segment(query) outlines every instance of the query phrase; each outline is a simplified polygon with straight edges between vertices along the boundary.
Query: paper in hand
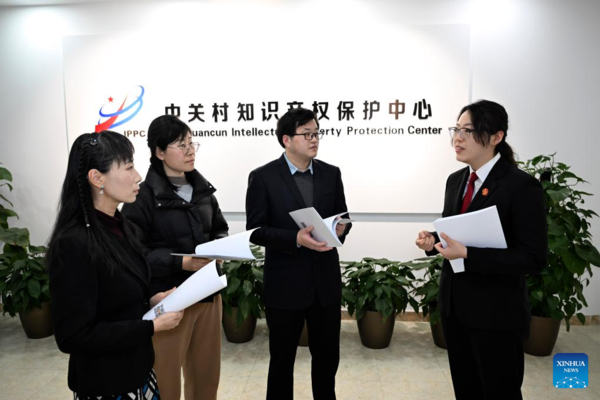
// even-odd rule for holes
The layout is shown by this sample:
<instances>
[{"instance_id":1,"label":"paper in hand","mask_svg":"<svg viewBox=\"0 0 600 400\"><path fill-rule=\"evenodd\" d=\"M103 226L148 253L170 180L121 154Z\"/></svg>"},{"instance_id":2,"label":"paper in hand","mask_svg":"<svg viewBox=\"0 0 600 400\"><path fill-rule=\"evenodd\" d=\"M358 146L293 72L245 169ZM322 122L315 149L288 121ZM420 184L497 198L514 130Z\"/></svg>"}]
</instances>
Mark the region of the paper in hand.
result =
<instances>
[{"instance_id":1,"label":"paper in hand","mask_svg":"<svg viewBox=\"0 0 600 400\"><path fill-rule=\"evenodd\" d=\"M218 260L255 260L250 247L250 236L255 230L260 228L256 228L251 230L216 240L201 244L196 246L194 254L171 253L171 255L180 256L185 256Z\"/></svg>"},{"instance_id":2,"label":"paper in hand","mask_svg":"<svg viewBox=\"0 0 600 400\"><path fill-rule=\"evenodd\" d=\"M190 306L226 287L227 283L226 276L219 276L217 270L215 261L212 261L192 275L173 292L155 306L143 316L143 320L152 320L164 313L181 311Z\"/></svg>"},{"instance_id":3,"label":"paper in hand","mask_svg":"<svg viewBox=\"0 0 600 400\"><path fill-rule=\"evenodd\" d=\"M495 205L484 209L472 212L439 219L433 223L438 234L444 233L454 240L459 242L465 246L484 248L507 248L507 245L497 209ZM449 260L455 273L464 272L464 259ZM448 247L446 241L439 236L444 248Z\"/></svg>"},{"instance_id":4,"label":"paper in hand","mask_svg":"<svg viewBox=\"0 0 600 400\"><path fill-rule=\"evenodd\" d=\"M350 219L338 219L342 215L347 214L347 211L330 217L324 220L312 206L307 208L301 209L289 213L300 229L310 226L314 227L310 234L317 242L326 242L328 247L341 247L342 244L336 233L336 226L339 224L343 224L354 221Z\"/></svg>"}]
</instances>

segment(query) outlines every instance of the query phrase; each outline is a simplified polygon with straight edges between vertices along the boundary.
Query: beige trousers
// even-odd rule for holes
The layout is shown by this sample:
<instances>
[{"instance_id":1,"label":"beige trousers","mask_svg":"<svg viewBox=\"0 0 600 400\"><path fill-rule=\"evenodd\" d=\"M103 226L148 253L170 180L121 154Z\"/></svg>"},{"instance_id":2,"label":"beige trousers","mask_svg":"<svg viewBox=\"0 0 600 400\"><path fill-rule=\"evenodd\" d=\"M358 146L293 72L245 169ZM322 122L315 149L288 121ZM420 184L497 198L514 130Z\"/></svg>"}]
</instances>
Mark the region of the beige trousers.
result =
<instances>
[{"instance_id":1,"label":"beige trousers","mask_svg":"<svg viewBox=\"0 0 600 400\"><path fill-rule=\"evenodd\" d=\"M153 343L156 357L154 367L162 400L180 400L181 394L181 369L183 367L185 400L216 400L220 376L221 356L221 334L222 304L221 295L216 295L212 303L198 303L186 309L180 324L175 329L156 333L153 338Z\"/></svg>"}]
</instances>

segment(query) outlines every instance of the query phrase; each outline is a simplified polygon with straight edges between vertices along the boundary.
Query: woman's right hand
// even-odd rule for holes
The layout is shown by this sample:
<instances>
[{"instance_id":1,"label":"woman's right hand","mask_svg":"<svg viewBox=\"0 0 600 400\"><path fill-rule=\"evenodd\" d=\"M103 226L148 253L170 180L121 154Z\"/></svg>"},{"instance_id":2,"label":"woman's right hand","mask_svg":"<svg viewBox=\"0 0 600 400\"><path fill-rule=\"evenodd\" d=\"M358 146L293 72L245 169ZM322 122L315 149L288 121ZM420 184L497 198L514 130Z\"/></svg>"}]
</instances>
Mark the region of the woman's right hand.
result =
<instances>
[{"instance_id":1,"label":"woman's right hand","mask_svg":"<svg viewBox=\"0 0 600 400\"><path fill-rule=\"evenodd\" d=\"M211 260L206 258L198 258L196 257L184 256L182 262L182 269L184 270L193 272L197 271L211 262Z\"/></svg>"},{"instance_id":2,"label":"woman's right hand","mask_svg":"<svg viewBox=\"0 0 600 400\"><path fill-rule=\"evenodd\" d=\"M161 315L153 320L154 326L154 332L170 330L178 326L184 314L184 310L179 312L168 312Z\"/></svg>"},{"instance_id":3,"label":"woman's right hand","mask_svg":"<svg viewBox=\"0 0 600 400\"><path fill-rule=\"evenodd\" d=\"M428 252L433 250L435 243L435 238L430 232L426 231L421 231L419 233L415 243L421 250L428 251Z\"/></svg>"}]
</instances>

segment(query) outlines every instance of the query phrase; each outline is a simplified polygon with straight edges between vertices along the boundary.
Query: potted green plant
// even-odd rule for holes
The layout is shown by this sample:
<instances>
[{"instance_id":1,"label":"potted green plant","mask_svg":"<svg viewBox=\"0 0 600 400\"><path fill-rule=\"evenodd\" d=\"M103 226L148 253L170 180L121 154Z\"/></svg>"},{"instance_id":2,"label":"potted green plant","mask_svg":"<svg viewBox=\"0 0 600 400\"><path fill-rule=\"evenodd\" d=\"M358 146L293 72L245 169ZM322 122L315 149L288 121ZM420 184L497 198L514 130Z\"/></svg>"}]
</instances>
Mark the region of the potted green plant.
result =
<instances>
[{"instance_id":1,"label":"potted green plant","mask_svg":"<svg viewBox=\"0 0 600 400\"><path fill-rule=\"evenodd\" d=\"M27 337L32 338L40 338L49 336L53 334L49 303L49 278L45 268L44 259L46 248L41 246L31 246L29 231L25 228L10 228L8 222L9 217L19 217L14 211L0 204L0 242L4 242L3 252L0 256L0 290L3 306L3 314L8 313L12 318L18 314ZM6 168L0 167L0 187L6 187L12 192L12 175ZM8 205L14 206L6 197L0 194L0 198Z\"/></svg>"},{"instance_id":2,"label":"potted green plant","mask_svg":"<svg viewBox=\"0 0 600 400\"><path fill-rule=\"evenodd\" d=\"M397 313L404 312L410 303L413 308L418 309L418 305L409 292L412 288L411 281L415 279L411 269L397 262L386 259L363 258L360 262L343 262L343 275L342 302L347 308L350 315L354 315L357 321L362 344L368 348L379 349L388 347L393 334L395 317Z\"/></svg>"},{"instance_id":3,"label":"potted green plant","mask_svg":"<svg viewBox=\"0 0 600 400\"><path fill-rule=\"evenodd\" d=\"M526 343L525 350L528 354L546 356L551 354L557 339L561 320L565 320L567 332L570 328L570 319L575 315L581 323L585 324L585 317L580 311L587 303L583 292L593 274L592 266L600 266L600 254L591 241L590 226L589 220L598 215L593 211L582 207L585 202L585 196L592 195L576 189L577 185L587 182L570 171L570 166L554 160L555 153L550 155L540 155L524 162L520 162L520 168L541 181L545 195L548 230L548 266L538 275L528 276L527 283L532 311L531 335Z\"/></svg>"},{"instance_id":4,"label":"potted green plant","mask_svg":"<svg viewBox=\"0 0 600 400\"><path fill-rule=\"evenodd\" d=\"M223 269L228 281L228 287L221 292L223 304L223 328L228 341L234 343L244 343L250 341L254 335L257 318L261 318L261 313L264 309L264 304L262 300L264 267L264 254L261 246L252 246L251 250L256 259L251 261L228 261L223 264Z\"/></svg>"},{"instance_id":5,"label":"potted green plant","mask_svg":"<svg viewBox=\"0 0 600 400\"><path fill-rule=\"evenodd\" d=\"M414 298L418 298L418 305L422 312L424 318L429 316L429 320L433 339L435 345L446 350L446 345L442 330L440 319L440 311L438 307L438 297L440 280L443 262L444 258L440 255L435 256L420 258L410 261L401 264L408 267L414 271L425 270L423 277L414 280L414 287L411 294Z\"/></svg>"}]
</instances>

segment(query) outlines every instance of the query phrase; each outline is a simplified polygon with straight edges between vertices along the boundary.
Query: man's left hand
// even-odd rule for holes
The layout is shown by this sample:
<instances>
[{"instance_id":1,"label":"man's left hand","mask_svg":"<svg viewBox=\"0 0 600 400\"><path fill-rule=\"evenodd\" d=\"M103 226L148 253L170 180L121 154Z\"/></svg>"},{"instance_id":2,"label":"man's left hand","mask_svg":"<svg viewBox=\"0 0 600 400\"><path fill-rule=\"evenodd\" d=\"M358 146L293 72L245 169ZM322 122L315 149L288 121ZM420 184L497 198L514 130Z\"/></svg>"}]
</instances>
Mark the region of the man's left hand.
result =
<instances>
[{"instance_id":1,"label":"man's left hand","mask_svg":"<svg viewBox=\"0 0 600 400\"><path fill-rule=\"evenodd\" d=\"M445 249L440 241L434 246L442 256L448 260L452 260L460 258L467 258L467 249L464 245L459 242L454 240L448 236L444 232L439 235L445 240L448 246Z\"/></svg>"}]
</instances>

